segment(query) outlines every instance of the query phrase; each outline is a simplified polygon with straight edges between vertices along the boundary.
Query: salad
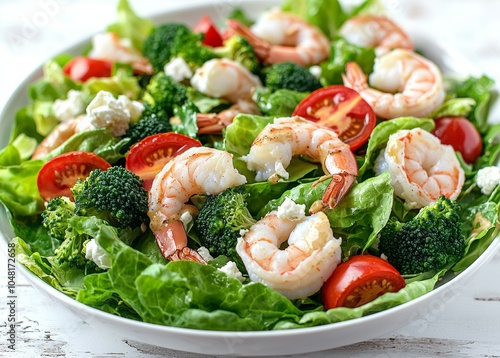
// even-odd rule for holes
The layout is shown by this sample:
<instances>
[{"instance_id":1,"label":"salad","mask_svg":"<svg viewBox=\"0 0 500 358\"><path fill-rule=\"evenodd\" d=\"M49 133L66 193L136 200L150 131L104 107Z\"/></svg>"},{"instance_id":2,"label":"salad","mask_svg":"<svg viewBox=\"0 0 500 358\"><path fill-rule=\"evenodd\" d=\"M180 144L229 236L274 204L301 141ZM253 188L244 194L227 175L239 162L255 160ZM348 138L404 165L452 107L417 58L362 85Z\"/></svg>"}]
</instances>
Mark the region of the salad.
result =
<instances>
[{"instance_id":1,"label":"salad","mask_svg":"<svg viewBox=\"0 0 500 358\"><path fill-rule=\"evenodd\" d=\"M388 18L378 15L378 2L367 0L352 8L343 8L337 0L288 0L254 19L237 7L223 24L205 16L193 27L173 22L158 25L138 16L125 0L118 0L118 21L93 38L86 51L78 56L63 54L45 63L43 77L29 86L29 104L17 111L9 144L0 151L0 196L15 234L16 260L49 285L81 303L125 318L169 326L210 330L248 331L288 329L321 325L357 318L404 304L433 290L442 278L456 275L471 265L498 235L500 169L496 167L500 145L498 138L499 125L492 125L488 117L494 82L488 76L461 77L444 73L416 49L406 32Z\"/></svg>"}]
</instances>

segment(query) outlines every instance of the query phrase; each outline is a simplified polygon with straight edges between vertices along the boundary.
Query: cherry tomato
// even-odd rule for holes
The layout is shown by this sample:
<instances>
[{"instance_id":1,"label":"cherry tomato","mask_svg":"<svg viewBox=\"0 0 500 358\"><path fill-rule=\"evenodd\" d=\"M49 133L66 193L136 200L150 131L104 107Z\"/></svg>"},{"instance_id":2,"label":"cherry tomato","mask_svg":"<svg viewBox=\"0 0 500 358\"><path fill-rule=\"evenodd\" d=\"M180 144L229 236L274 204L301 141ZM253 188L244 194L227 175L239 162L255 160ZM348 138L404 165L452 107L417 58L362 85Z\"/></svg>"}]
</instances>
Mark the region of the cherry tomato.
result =
<instances>
[{"instance_id":1,"label":"cherry tomato","mask_svg":"<svg viewBox=\"0 0 500 358\"><path fill-rule=\"evenodd\" d=\"M293 115L297 115L331 128L338 134L340 139L350 145L352 151L356 150L367 141L372 131L376 124L376 116L371 106L354 90L341 85L333 85L315 90L301 101L294 110Z\"/></svg>"},{"instance_id":2,"label":"cherry tomato","mask_svg":"<svg viewBox=\"0 0 500 358\"><path fill-rule=\"evenodd\" d=\"M37 178L37 185L41 196L46 201L59 196L65 196L73 198L71 189L78 179L85 179L93 169L107 170L111 165L107 161L93 153L81 151L75 151L62 154L49 160L41 169Z\"/></svg>"},{"instance_id":3,"label":"cherry tomato","mask_svg":"<svg viewBox=\"0 0 500 358\"><path fill-rule=\"evenodd\" d=\"M481 153L483 148L482 138L475 126L467 119L463 117L451 117L442 117L435 120L436 125L433 134L441 140L441 143L451 145L456 151L460 152L466 163L473 163Z\"/></svg>"},{"instance_id":4,"label":"cherry tomato","mask_svg":"<svg viewBox=\"0 0 500 358\"><path fill-rule=\"evenodd\" d=\"M126 157L126 162L125 167L140 177L143 181L143 185L145 189L149 190L156 174L160 172L164 165L173 158L192 147L197 147L202 146L200 142L188 136L171 132L152 135L145 138L131 147L129 152Z\"/></svg>"},{"instance_id":5,"label":"cherry tomato","mask_svg":"<svg viewBox=\"0 0 500 358\"><path fill-rule=\"evenodd\" d=\"M87 57L75 57L66 64L63 69L64 73L72 79L79 81L84 82L90 78L95 77L110 77L111 75L113 63L109 61L99 59L95 59Z\"/></svg>"},{"instance_id":6,"label":"cherry tomato","mask_svg":"<svg viewBox=\"0 0 500 358\"><path fill-rule=\"evenodd\" d=\"M386 261L378 257L370 255L357 255L338 265L328 280L324 284L322 289L323 303L326 309L338 307L344 307L355 308L370 302L376 298L387 292L396 292L405 286L405 281L396 269Z\"/></svg>"},{"instance_id":7,"label":"cherry tomato","mask_svg":"<svg viewBox=\"0 0 500 358\"><path fill-rule=\"evenodd\" d=\"M214 47L218 47L223 45L223 37L217 29L212 20L208 15L204 15L200 20L193 30L195 32L204 34L204 38L202 43L208 46Z\"/></svg>"}]
</instances>

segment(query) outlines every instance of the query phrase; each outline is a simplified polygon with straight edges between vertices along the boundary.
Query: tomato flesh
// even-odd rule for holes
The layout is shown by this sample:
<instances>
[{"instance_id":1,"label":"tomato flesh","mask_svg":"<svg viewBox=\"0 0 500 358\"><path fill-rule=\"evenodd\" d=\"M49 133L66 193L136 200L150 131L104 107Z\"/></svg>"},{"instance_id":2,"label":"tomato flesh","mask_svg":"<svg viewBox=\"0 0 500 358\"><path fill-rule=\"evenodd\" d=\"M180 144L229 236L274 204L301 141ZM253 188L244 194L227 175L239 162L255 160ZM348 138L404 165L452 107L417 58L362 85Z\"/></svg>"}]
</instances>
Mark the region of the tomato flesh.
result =
<instances>
[{"instance_id":1,"label":"tomato flesh","mask_svg":"<svg viewBox=\"0 0 500 358\"><path fill-rule=\"evenodd\" d=\"M396 292L405 286L405 280L394 267L384 260L378 257L370 255L358 255L352 257L338 266L323 286L322 291L323 303L326 309L341 307L355 308L365 304L388 292Z\"/></svg>"},{"instance_id":2,"label":"tomato flesh","mask_svg":"<svg viewBox=\"0 0 500 358\"><path fill-rule=\"evenodd\" d=\"M149 190L153 180L157 173L159 173L166 163L176 156L184 152L192 147L197 147L202 146L200 142L188 136L171 132L152 135L145 138L131 147L126 157L126 162L125 167L140 177L143 181L143 185L145 189Z\"/></svg>"},{"instance_id":3,"label":"tomato flesh","mask_svg":"<svg viewBox=\"0 0 500 358\"><path fill-rule=\"evenodd\" d=\"M435 119L435 127L433 131L434 135L439 138L442 144L451 145L454 149L456 151L460 152L466 163L473 163L478 158L482 151L483 145L481 136L476 128L469 120L464 117L452 116Z\"/></svg>"},{"instance_id":4,"label":"tomato flesh","mask_svg":"<svg viewBox=\"0 0 500 358\"><path fill-rule=\"evenodd\" d=\"M204 38L202 43L208 46L215 47L219 47L223 45L223 37L217 29L212 20L208 15L204 15L200 20L193 30L195 32L204 34Z\"/></svg>"},{"instance_id":5,"label":"tomato flesh","mask_svg":"<svg viewBox=\"0 0 500 358\"><path fill-rule=\"evenodd\" d=\"M104 60L100 59L96 59L87 57L75 57L66 64L63 69L64 73L72 79L79 81L84 82L93 77L110 77L112 72L112 68L113 64L109 61Z\"/></svg>"},{"instance_id":6,"label":"tomato flesh","mask_svg":"<svg viewBox=\"0 0 500 358\"><path fill-rule=\"evenodd\" d=\"M341 85L334 85L318 89L313 92L300 102L294 110L293 114L315 122L319 124L330 128L336 132L341 140L350 145L351 150L355 151L367 141L376 124L376 116L371 106L354 90Z\"/></svg>"},{"instance_id":7,"label":"tomato flesh","mask_svg":"<svg viewBox=\"0 0 500 358\"><path fill-rule=\"evenodd\" d=\"M37 178L37 185L41 196L46 201L59 196L66 196L72 199L73 195L71 189L78 179L84 179L89 175L91 171L96 169L105 170L112 166L107 161L93 153L81 151L75 151L62 154L49 160L41 169Z\"/></svg>"}]
</instances>

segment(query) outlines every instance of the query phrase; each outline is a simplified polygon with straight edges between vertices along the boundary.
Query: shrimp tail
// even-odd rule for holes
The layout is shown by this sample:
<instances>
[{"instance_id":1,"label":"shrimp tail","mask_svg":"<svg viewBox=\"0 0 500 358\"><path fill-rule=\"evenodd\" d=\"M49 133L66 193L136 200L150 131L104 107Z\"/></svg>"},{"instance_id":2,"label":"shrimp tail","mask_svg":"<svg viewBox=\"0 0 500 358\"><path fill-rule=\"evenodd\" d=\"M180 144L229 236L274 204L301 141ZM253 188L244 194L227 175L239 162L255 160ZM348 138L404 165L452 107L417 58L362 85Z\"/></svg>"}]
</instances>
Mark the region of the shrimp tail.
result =
<instances>
[{"instance_id":1,"label":"shrimp tail","mask_svg":"<svg viewBox=\"0 0 500 358\"><path fill-rule=\"evenodd\" d=\"M330 183L324 193L322 199L322 203L325 208L333 209L345 195L350 188L354 181L356 176L346 173L332 175L332 179Z\"/></svg>"},{"instance_id":2,"label":"shrimp tail","mask_svg":"<svg viewBox=\"0 0 500 358\"><path fill-rule=\"evenodd\" d=\"M367 77L364 73L361 68L357 63L353 62L348 62L346 65L346 73L341 75L345 86L353 89L359 92L367 89L368 87Z\"/></svg>"},{"instance_id":3,"label":"shrimp tail","mask_svg":"<svg viewBox=\"0 0 500 358\"><path fill-rule=\"evenodd\" d=\"M163 256L170 261L187 260L196 261L202 263L206 263L204 259L193 249L186 247L188 241L186 232L182 222L175 220L164 225L164 227L160 230L154 231L154 235L158 246Z\"/></svg>"}]
</instances>

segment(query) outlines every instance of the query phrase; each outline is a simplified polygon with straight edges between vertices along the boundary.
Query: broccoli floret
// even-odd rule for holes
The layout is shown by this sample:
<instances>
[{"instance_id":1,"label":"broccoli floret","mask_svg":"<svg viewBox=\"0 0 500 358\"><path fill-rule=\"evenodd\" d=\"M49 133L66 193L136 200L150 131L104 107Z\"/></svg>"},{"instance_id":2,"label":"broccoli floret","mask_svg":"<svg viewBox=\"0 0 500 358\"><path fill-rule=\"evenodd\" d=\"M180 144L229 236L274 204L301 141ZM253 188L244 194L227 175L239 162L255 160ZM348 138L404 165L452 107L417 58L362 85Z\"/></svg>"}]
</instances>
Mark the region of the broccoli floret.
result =
<instances>
[{"instance_id":1,"label":"broccoli floret","mask_svg":"<svg viewBox=\"0 0 500 358\"><path fill-rule=\"evenodd\" d=\"M214 52L218 55L222 57L228 58L235 61L239 63L253 73L257 73L260 69L261 64L252 46L247 39L241 36L237 35L233 35L228 39L224 41L224 46L220 47L214 49Z\"/></svg>"},{"instance_id":2,"label":"broccoli floret","mask_svg":"<svg viewBox=\"0 0 500 358\"><path fill-rule=\"evenodd\" d=\"M54 260L60 265L67 264L71 267L75 267L90 272L95 271L96 267L93 263L88 261L85 257L84 247L90 238L86 235L79 234L74 230L71 219L76 217L74 212L75 204L67 197L56 197L49 201L46 208L41 215L43 220L42 223L47 230L48 234L53 238L61 241L61 243L54 251L55 255Z\"/></svg>"},{"instance_id":3,"label":"broccoli floret","mask_svg":"<svg viewBox=\"0 0 500 358\"><path fill-rule=\"evenodd\" d=\"M48 234L53 238L61 241L65 241L65 234L68 227L68 220L76 214L74 214L75 204L67 197L60 196L62 197L55 197L48 202L45 210L41 214L43 226L48 229Z\"/></svg>"},{"instance_id":4,"label":"broccoli floret","mask_svg":"<svg viewBox=\"0 0 500 358\"><path fill-rule=\"evenodd\" d=\"M415 217L409 221L402 223L392 217L380 234L379 248L380 252L387 256L388 261L402 274L418 274L441 269L448 265L456 262L464 255L466 244L461 228L461 222L459 214L460 208L456 202L442 196L434 203L421 209Z\"/></svg>"},{"instance_id":5,"label":"broccoli floret","mask_svg":"<svg viewBox=\"0 0 500 358\"><path fill-rule=\"evenodd\" d=\"M150 61L156 72L161 71L165 65L174 57L182 57L191 68L193 70L201 66L203 63L216 56L210 49L202 44L203 35L195 33L184 24L176 23L166 23L156 28L146 39L143 46L143 53Z\"/></svg>"},{"instance_id":6,"label":"broccoli floret","mask_svg":"<svg viewBox=\"0 0 500 358\"><path fill-rule=\"evenodd\" d=\"M108 222L113 226L120 228L135 228L149 221L147 216L148 206L148 192L143 188L141 179L135 174L120 166L115 166L104 171L97 169L92 171L88 177L84 180L80 180L73 186L72 190L75 200L75 214L83 216L95 216Z\"/></svg>"},{"instance_id":7,"label":"broccoli floret","mask_svg":"<svg viewBox=\"0 0 500 358\"><path fill-rule=\"evenodd\" d=\"M194 224L200 240L203 246L207 247L210 252L213 256L224 255L239 264L241 261L235 249L238 237L240 237L240 230L250 228L256 221L252 216L247 208L246 199L248 196L243 186L230 188L217 195L208 195L205 202L201 208Z\"/></svg>"},{"instance_id":8,"label":"broccoli floret","mask_svg":"<svg viewBox=\"0 0 500 358\"><path fill-rule=\"evenodd\" d=\"M127 130L124 136L130 139L129 145L132 145L139 142L148 136L160 133L165 133L171 131L172 127L167 117L161 117L154 113L151 113L146 116L143 116L138 122L132 123Z\"/></svg>"},{"instance_id":9,"label":"broccoli floret","mask_svg":"<svg viewBox=\"0 0 500 358\"><path fill-rule=\"evenodd\" d=\"M145 106L143 116L147 116L154 114L161 118L170 118L173 114L173 110L176 105L180 106L188 100L187 93L187 87L174 81L171 77L167 75L163 72L159 72L151 78L142 99Z\"/></svg>"},{"instance_id":10,"label":"broccoli floret","mask_svg":"<svg viewBox=\"0 0 500 358\"><path fill-rule=\"evenodd\" d=\"M265 86L269 88L273 92L280 89L286 89L301 92L311 92L322 87L322 86L318 79L312 74L311 74L307 68L291 62L280 62L282 63L277 63L270 66L264 70L264 80Z\"/></svg>"}]
</instances>

